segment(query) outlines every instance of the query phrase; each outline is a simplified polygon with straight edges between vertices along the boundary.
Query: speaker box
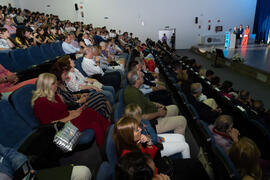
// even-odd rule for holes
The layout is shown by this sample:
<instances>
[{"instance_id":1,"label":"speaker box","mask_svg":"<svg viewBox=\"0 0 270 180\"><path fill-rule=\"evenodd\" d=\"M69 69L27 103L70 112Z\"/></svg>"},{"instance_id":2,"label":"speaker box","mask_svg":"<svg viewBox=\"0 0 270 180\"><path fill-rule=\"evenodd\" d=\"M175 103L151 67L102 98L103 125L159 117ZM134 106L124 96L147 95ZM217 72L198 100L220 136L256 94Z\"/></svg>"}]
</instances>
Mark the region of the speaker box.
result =
<instances>
[{"instance_id":1,"label":"speaker box","mask_svg":"<svg viewBox=\"0 0 270 180\"><path fill-rule=\"evenodd\" d=\"M195 24L198 24L198 17L195 17Z\"/></svg>"},{"instance_id":2,"label":"speaker box","mask_svg":"<svg viewBox=\"0 0 270 180\"><path fill-rule=\"evenodd\" d=\"M78 5L79 4L75 3L75 10L78 11L79 10Z\"/></svg>"}]
</instances>

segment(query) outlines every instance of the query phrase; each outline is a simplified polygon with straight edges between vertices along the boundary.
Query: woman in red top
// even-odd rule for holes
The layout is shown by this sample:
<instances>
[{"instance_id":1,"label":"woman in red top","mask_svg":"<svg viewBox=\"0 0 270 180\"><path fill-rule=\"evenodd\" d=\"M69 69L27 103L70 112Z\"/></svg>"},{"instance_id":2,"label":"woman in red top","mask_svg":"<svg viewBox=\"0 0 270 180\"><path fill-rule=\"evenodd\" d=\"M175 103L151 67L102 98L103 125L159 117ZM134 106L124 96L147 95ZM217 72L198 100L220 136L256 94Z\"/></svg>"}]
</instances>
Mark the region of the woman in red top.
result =
<instances>
[{"instance_id":1,"label":"woman in red top","mask_svg":"<svg viewBox=\"0 0 270 180\"><path fill-rule=\"evenodd\" d=\"M241 47L247 47L249 36L250 31L249 26L250 25L247 25L244 32L244 36L242 42Z\"/></svg>"},{"instance_id":2,"label":"woman in red top","mask_svg":"<svg viewBox=\"0 0 270 180\"><path fill-rule=\"evenodd\" d=\"M115 123L113 133L113 138L118 156L122 156L129 152L134 151L141 151L141 152L149 154L152 158L153 159L158 149L152 142L150 138L146 136L141 134L141 128L140 128L137 120L133 118L129 117L123 117ZM144 142L147 146L143 147L142 143L143 145Z\"/></svg>"},{"instance_id":3,"label":"woman in red top","mask_svg":"<svg viewBox=\"0 0 270 180\"><path fill-rule=\"evenodd\" d=\"M55 75L48 73L44 73L39 75L37 82L37 89L33 92L32 103L31 101L33 107L35 116L39 120L41 124L46 124L59 121L64 122L71 121L73 125L74 125L81 131L88 129L94 129L96 136L96 141L98 146L101 147L102 143L106 130L110 123L95 111L89 108L85 109L82 107L76 110L68 111L66 104L64 104L62 97L56 93L57 87L57 80ZM62 73L64 77L67 73Z\"/></svg>"}]
</instances>

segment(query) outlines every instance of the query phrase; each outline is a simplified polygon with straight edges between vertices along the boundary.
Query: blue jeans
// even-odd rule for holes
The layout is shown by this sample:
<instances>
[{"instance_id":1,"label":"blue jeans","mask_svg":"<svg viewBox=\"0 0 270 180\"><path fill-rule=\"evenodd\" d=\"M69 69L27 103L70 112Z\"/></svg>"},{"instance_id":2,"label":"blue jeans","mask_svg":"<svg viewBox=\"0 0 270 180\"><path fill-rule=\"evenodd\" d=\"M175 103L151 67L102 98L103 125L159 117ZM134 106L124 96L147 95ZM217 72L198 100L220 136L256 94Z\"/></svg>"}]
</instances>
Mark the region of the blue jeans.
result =
<instances>
[{"instance_id":1,"label":"blue jeans","mask_svg":"<svg viewBox=\"0 0 270 180\"><path fill-rule=\"evenodd\" d=\"M102 89L102 93L108 98L108 102L109 101L111 105L114 105L115 101L115 91L113 87L111 86L105 86L103 85Z\"/></svg>"}]
</instances>

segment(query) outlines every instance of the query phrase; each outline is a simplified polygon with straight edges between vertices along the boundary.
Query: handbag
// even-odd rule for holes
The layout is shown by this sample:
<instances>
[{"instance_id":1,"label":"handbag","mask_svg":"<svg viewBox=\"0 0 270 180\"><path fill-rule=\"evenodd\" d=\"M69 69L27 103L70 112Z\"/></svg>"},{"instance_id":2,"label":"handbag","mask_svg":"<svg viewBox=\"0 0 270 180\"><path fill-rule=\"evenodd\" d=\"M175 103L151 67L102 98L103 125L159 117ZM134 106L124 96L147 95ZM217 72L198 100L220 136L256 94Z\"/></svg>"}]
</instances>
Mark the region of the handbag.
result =
<instances>
[{"instance_id":1,"label":"handbag","mask_svg":"<svg viewBox=\"0 0 270 180\"><path fill-rule=\"evenodd\" d=\"M167 175L171 178L173 178L174 174L174 165L173 161L166 156L161 157L163 158L155 159L154 161L160 173L166 174Z\"/></svg>"},{"instance_id":2,"label":"handbag","mask_svg":"<svg viewBox=\"0 0 270 180\"><path fill-rule=\"evenodd\" d=\"M76 126L74 126L70 121L66 123L65 123L64 127L60 130L57 129L57 126L55 126L56 131L57 131L54 137L53 143L54 142L63 152L67 152L72 151L77 144L81 133Z\"/></svg>"}]
</instances>

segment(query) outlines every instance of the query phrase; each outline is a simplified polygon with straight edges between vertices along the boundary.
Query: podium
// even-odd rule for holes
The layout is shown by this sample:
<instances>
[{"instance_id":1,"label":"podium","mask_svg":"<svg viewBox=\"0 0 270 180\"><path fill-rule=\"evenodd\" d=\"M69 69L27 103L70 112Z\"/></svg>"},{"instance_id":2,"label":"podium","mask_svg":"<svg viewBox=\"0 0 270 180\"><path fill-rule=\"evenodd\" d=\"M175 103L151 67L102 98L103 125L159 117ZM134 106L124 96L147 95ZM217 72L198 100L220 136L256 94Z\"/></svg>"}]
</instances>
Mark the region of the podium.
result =
<instances>
[{"instance_id":1,"label":"podium","mask_svg":"<svg viewBox=\"0 0 270 180\"><path fill-rule=\"evenodd\" d=\"M230 32L226 32L225 39L225 49L229 49L237 47L236 46L236 35L234 33Z\"/></svg>"}]
</instances>

